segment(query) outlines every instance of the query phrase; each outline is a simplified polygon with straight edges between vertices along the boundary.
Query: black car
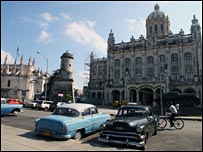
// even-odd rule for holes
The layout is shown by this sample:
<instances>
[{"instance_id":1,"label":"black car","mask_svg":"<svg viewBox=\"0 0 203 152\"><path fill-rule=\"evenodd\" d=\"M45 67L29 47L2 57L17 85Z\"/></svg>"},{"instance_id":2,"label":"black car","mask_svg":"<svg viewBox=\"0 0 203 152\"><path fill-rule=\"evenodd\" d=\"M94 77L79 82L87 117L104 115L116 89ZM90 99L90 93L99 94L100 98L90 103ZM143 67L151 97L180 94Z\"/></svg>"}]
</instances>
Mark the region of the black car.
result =
<instances>
[{"instance_id":1,"label":"black car","mask_svg":"<svg viewBox=\"0 0 203 152\"><path fill-rule=\"evenodd\" d=\"M116 114L115 118L112 119L101 125L101 129L102 129L98 138L99 141L107 143L112 143L130 145L138 147L142 149L146 149L146 142L149 137L157 134L158 125L159 117L155 115L151 106L137 105L125 105L127 106L120 107L117 114Z\"/></svg>"}]
</instances>

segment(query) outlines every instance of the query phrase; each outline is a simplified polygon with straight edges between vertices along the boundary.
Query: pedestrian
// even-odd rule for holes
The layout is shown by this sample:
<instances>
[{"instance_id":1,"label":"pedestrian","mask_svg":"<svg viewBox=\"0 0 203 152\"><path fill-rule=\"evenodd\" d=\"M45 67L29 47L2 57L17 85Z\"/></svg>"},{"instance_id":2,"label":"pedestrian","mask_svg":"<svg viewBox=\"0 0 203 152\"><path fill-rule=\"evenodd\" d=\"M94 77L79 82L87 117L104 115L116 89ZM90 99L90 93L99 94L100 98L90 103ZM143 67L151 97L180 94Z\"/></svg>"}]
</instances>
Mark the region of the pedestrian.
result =
<instances>
[{"instance_id":1,"label":"pedestrian","mask_svg":"<svg viewBox=\"0 0 203 152\"><path fill-rule=\"evenodd\" d=\"M176 107L175 107L173 102L171 102L171 104L169 108L170 112L171 112L171 116L169 118L171 126L169 127L173 127L174 125L174 119L176 115L177 117L177 111Z\"/></svg>"}]
</instances>

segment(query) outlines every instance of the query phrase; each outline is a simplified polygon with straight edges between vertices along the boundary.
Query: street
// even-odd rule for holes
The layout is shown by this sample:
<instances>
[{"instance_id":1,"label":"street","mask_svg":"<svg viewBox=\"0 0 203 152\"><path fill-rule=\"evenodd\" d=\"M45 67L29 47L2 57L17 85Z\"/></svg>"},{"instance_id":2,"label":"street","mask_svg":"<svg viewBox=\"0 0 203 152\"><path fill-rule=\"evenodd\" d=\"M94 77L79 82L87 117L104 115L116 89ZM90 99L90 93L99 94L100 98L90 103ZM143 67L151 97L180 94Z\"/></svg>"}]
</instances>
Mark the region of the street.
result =
<instances>
[{"instance_id":1,"label":"street","mask_svg":"<svg viewBox=\"0 0 203 152\"><path fill-rule=\"evenodd\" d=\"M113 151L111 150L122 151L127 150L131 151L138 150L136 148L118 145L112 145L104 144L100 143L97 139L99 132L97 132L87 135L79 141L71 140L73 139L67 140L58 140L46 137L38 136L33 136L34 123L35 119L43 116L51 114L51 112L47 112L34 110L30 109L24 109L24 112L19 114L18 116L7 116L1 117L1 140L3 145L8 140L14 143L27 143L27 151L31 150L30 147L35 148L35 150L44 150L48 151L57 150L64 151L71 150L75 151L76 150L100 151ZM191 121L185 120L185 127L181 130L177 130L174 128L170 128L168 127L164 130L159 130L157 135L151 137L148 141L146 151L202 151L202 121ZM5 147L1 145L1 151L12 150L22 150L11 146ZM99 109L100 112L108 112L104 109ZM39 145L36 149L35 145Z\"/></svg>"}]
</instances>

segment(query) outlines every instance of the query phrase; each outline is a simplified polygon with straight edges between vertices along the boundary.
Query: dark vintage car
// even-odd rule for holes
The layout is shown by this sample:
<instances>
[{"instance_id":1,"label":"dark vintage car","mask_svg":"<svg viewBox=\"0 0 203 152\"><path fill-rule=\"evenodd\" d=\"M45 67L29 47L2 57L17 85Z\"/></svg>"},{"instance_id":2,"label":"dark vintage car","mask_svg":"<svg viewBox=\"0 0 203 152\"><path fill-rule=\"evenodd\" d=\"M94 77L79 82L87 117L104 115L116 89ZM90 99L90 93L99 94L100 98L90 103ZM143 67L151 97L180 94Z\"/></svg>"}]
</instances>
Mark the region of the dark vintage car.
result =
<instances>
[{"instance_id":1,"label":"dark vintage car","mask_svg":"<svg viewBox=\"0 0 203 152\"><path fill-rule=\"evenodd\" d=\"M112 143L119 144L130 145L138 147L142 149L146 149L146 142L150 136L158 134L157 133L157 132L159 117L155 115L151 106L137 105L127 105L119 108L118 112L114 118L101 125L101 129L102 129L98 138L99 141L107 143Z\"/></svg>"}]
</instances>

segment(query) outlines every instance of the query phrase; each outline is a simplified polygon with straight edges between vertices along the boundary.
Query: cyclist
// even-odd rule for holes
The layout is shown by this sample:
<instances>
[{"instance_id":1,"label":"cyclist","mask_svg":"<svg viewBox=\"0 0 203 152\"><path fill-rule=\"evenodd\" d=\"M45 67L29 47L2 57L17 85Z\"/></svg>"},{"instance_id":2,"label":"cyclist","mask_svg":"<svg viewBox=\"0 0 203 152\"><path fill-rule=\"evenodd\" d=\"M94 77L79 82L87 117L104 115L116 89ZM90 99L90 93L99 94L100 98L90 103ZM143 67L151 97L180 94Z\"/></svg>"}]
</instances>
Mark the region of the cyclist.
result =
<instances>
[{"instance_id":1,"label":"cyclist","mask_svg":"<svg viewBox=\"0 0 203 152\"><path fill-rule=\"evenodd\" d=\"M173 124L175 116L177 116L177 111L176 107L175 107L173 102L171 102L171 104L169 108L170 112L171 112L171 116L169 118L171 126L169 127L173 127L174 126L174 122Z\"/></svg>"}]
</instances>

